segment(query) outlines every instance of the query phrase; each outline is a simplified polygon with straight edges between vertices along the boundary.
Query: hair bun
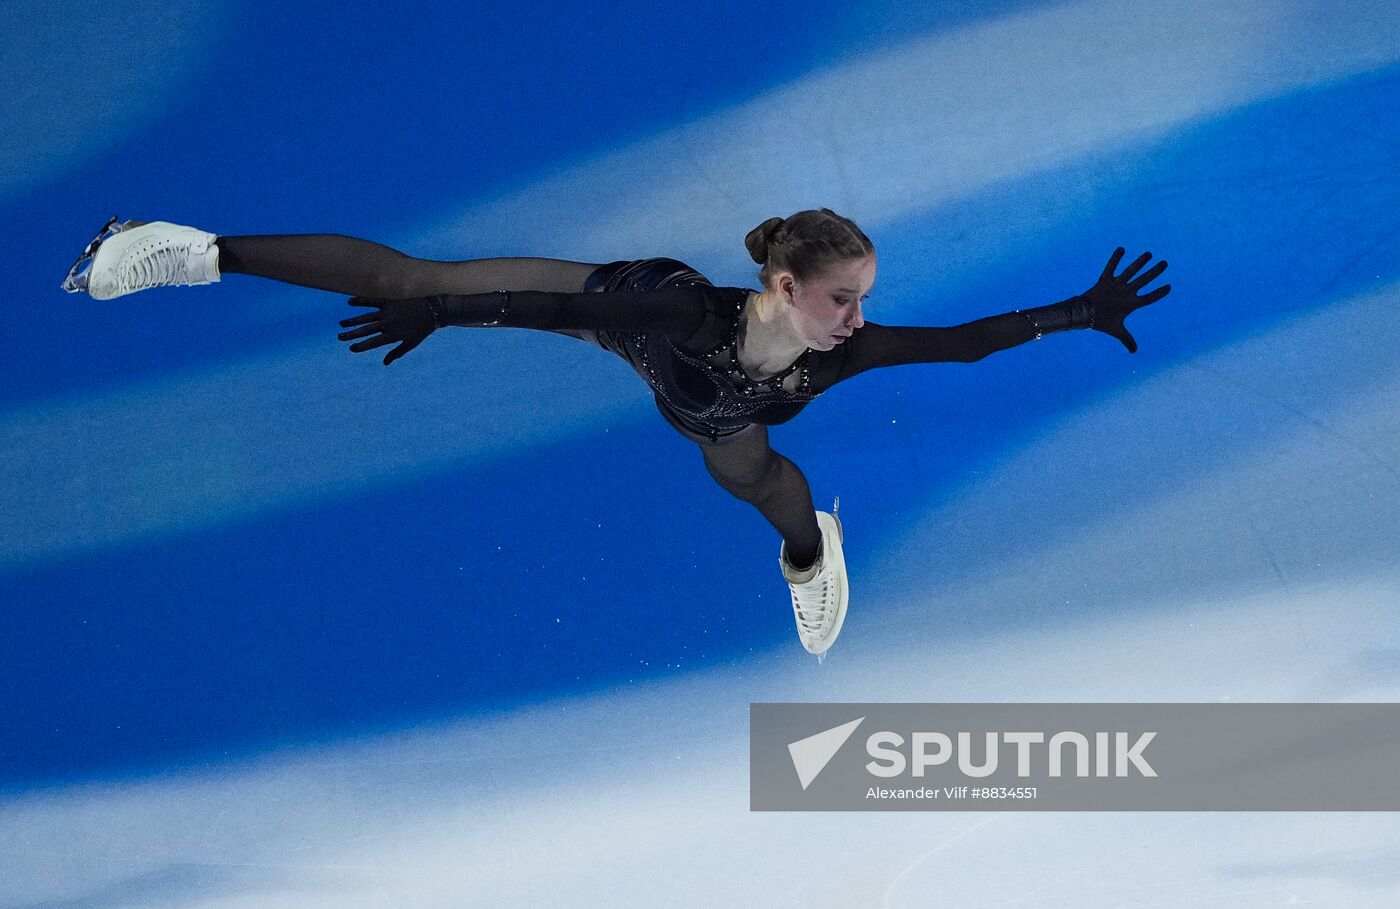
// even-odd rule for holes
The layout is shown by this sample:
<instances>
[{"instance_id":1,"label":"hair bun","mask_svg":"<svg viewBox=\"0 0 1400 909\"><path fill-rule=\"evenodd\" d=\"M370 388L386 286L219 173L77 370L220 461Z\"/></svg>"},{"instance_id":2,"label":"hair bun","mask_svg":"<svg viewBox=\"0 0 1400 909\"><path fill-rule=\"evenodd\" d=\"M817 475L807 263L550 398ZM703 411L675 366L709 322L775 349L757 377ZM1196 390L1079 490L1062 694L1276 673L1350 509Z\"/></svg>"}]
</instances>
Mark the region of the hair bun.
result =
<instances>
[{"instance_id":1,"label":"hair bun","mask_svg":"<svg viewBox=\"0 0 1400 909\"><path fill-rule=\"evenodd\" d=\"M786 219L778 217L773 217L766 220L749 232L745 239L745 245L755 263L762 265L766 264L774 236Z\"/></svg>"},{"instance_id":2,"label":"hair bun","mask_svg":"<svg viewBox=\"0 0 1400 909\"><path fill-rule=\"evenodd\" d=\"M873 256L875 246L854 222L827 209L798 211L787 218L775 217L769 218L750 231L745 238L745 245L754 261L760 265L759 280L767 291L773 288L772 282L780 272L791 273L797 281L806 281L836 263Z\"/></svg>"}]
</instances>

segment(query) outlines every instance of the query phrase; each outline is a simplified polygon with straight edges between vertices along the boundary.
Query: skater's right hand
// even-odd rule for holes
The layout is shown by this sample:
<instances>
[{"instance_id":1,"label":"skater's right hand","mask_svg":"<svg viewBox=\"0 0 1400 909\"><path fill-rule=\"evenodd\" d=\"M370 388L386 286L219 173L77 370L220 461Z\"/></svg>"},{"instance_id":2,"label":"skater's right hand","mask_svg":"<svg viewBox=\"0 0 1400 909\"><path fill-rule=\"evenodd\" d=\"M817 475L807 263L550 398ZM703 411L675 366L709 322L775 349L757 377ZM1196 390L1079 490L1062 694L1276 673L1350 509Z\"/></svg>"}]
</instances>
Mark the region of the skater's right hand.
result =
<instances>
[{"instance_id":1,"label":"skater's right hand","mask_svg":"<svg viewBox=\"0 0 1400 909\"><path fill-rule=\"evenodd\" d=\"M354 329L338 334L338 340L351 341L363 338L349 347L352 352L360 353L393 343L399 345L385 355L384 362L386 366L413 349L435 330L434 320L426 299L400 300L378 300L353 296L347 303L352 306L372 307L378 310L339 321L342 327Z\"/></svg>"}]
</instances>

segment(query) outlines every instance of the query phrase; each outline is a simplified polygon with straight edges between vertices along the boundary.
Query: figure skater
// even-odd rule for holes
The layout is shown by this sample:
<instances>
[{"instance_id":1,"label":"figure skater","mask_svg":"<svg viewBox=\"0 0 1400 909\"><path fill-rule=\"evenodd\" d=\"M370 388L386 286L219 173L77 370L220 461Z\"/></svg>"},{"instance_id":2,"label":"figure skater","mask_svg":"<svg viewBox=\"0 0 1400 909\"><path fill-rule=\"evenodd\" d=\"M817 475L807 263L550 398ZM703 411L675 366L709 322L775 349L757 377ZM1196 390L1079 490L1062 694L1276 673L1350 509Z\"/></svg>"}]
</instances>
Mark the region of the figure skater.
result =
<instances>
[{"instance_id":1,"label":"figure skater","mask_svg":"<svg viewBox=\"0 0 1400 909\"><path fill-rule=\"evenodd\" d=\"M862 307L877 277L874 245L854 222L825 208L767 220L746 234L745 247L758 265L762 290L716 286L688 265L666 257L596 264L528 257L449 261L422 260L369 241L336 235L222 236L165 222L110 221L79 257L62 288L105 300L158 286L207 284L235 272L350 295L349 305L369 310L341 321L340 337L356 354L396 344L382 359L387 366L445 326L509 326L554 331L596 345L624 359L651 387L659 412L675 429L698 446L707 470L724 490L756 507L781 536L779 566L789 586L799 639L807 652L822 655L842 629L848 600L842 528L835 512L815 511L807 481L797 466L769 445L768 427L789 421L812 400L841 381L873 368L925 362L970 362L1054 332L1087 327L1113 336L1134 353L1137 344L1124 325L1125 316L1169 294L1170 284L1139 295L1168 266L1164 260L1141 272L1152 256L1146 251L1115 276L1124 248L1114 250L1097 282L1083 294L1049 305L990 316L952 327L891 327L865 321Z\"/></svg>"}]
</instances>

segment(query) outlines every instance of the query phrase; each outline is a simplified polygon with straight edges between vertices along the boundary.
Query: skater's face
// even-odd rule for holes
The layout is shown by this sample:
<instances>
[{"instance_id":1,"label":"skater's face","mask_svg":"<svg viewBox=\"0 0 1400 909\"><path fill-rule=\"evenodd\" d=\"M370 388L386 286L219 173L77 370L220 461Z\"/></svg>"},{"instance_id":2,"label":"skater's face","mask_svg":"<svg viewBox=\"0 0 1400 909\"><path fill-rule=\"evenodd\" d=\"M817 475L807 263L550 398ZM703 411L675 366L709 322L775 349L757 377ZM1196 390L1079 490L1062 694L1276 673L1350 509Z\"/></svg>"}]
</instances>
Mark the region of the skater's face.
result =
<instances>
[{"instance_id":1,"label":"skater's face","mask_svg":"<svg viewBox=\"0 0 1400 909\"><path fill-rule=\"evenodd\" d=\"M864 325L863 302L875 282L876 258L871 256L837 262L804 282L787 272L779 273L777 289L781 299L790 304L789 311L793 330L813 350L829 350L843 343L858 329Z\"/></svg>"}]
</instances>

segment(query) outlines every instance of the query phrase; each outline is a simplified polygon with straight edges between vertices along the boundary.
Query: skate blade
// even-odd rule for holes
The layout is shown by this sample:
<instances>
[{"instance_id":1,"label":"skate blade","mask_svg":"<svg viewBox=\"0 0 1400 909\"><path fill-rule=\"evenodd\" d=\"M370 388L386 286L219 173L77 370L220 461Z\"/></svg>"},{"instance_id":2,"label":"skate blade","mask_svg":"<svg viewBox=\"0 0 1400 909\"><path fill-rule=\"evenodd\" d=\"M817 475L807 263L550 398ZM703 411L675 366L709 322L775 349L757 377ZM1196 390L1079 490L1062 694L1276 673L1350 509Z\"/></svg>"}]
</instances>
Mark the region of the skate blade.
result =
<instances>
[{"instance_id":1,"label":"skate blade","mask_svg":"<svg viewBox=\"0 0 1400 909\"><path fill-rule=\"evenodd\" d=\"M70 293L85 292L88 288L88 279L92 261L97 250L106 239L124 229L126 225L117 225L118 217L114 215L103 227L77 258L61 285L61 289Z\"/></svg>"}]
</instances>

